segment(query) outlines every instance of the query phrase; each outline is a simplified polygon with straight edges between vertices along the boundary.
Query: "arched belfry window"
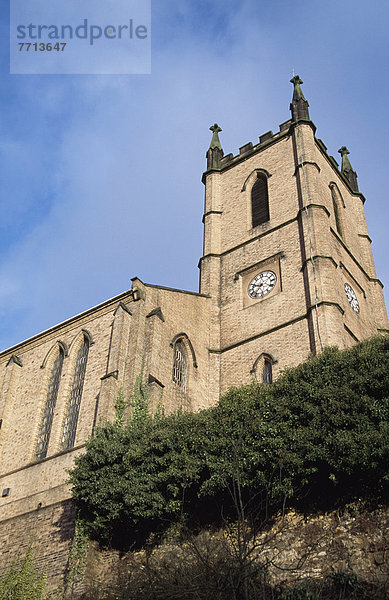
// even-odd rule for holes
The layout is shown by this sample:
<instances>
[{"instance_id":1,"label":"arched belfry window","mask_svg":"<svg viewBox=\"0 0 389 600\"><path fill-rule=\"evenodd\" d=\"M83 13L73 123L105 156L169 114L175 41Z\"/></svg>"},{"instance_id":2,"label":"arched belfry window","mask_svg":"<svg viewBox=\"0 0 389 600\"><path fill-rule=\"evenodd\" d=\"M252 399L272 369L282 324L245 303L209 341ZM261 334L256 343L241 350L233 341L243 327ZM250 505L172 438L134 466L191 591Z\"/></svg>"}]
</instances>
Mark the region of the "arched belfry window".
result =
<instances>
[{"instance_id":1,"label":"arched belfry window","mask_svg":"<svg viewBox=\"0 0 389 600\"><path fill-rule=\"evenodd\" d=\"M253 228L269 220L268 186L266 177L263 173L258 173L258 177L251 190L251 201L252 223Z\"/></svg>"},{"instance_id":2,"label":"arched belfry window","mask_svg":"<svg viewBox=\"0 0 389 600\"><path fill-rule=\"evenodd\" d=\"M61 450L71 449L74 445L80 408L82 394L90 343L87 335L84 335L82 343L79 348L76 357L72 382L69 399L67 405L61 443Z\"/></svg>"},{"instance_id":3,"label":"arched belfry window","mask_svg":"<svg viewBox=\"0 0 389 600\"><path fill-rule=\"evenodd\" d=\"M173 382L179 386L183 391L186 391L187 375L187 357L185 347L182 340L180 339L175 342L174 347L174 357L172 378Z\"/></svg>"},{"instance_id":4,"label":"arched belfry window","mask_svg":"<svg viewBox=\"0 0 389 600\"><path fill-rule=\"evenodd\" d=\"M344 205L343 199L335 183L330 184L330 185L335 222L337 233L342 237L344 236L341 213L342 209Z\"/></svg>"},{"instance_id":5,"label":"arched belfry window","mask_svg":"<svg viewBox=\"0 0 389 600\"><path fill-rule=\"evenodd\" d=\"M36 460L46 458L48 447L51 431L55 407L57 399L58 391L64 359L64 351L62 347L59 347L58 352L51 369L47 391L47 394L42 417L39 429L35 453Z\"/></svg>"}]
</instances>

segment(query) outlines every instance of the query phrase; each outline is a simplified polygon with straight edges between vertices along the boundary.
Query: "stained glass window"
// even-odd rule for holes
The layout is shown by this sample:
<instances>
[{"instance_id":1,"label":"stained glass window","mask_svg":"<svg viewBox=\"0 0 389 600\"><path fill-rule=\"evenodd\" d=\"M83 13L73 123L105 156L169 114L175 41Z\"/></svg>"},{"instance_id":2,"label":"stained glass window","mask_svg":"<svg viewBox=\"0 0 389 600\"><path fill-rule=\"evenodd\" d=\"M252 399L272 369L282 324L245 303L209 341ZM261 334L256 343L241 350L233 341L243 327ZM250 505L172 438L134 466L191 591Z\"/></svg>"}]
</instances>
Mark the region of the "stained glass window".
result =
<instances>
[{"instance_id":1,"label":"stained glass window","mask_svg":"<svg viewBox=\"0 0 389 600\"><path fill-rule=\"evenodd\" d=\"M72 448L74 444L76 433L82 394L85 374L89 348L89 340L85 335L83 342L78 351L76 359L74 372L70 395L67 406L61 444L61 449L64 450Z\"/></svg>"},{"instance_id":2,"label":"stained glass window","mask_svg":"<svg viewBox=\"0 0 389 600\"><path fill-rule=\"evenodd\" d=\"M177 384L184 391L186 391L187 367L187 362L185 349L183 344L181 341L177 341L174 347L174 352L173 375L173 382Z\"/></svg>"},{"instance_id":3,"label":"stained glass window","mask_svg":"<svg viewBox=\"0 0 389 600\"><path fill-rule=\"evenodd\" d=\"M60 348L51 370L45 405L44 407L42 419L40 425L37 442L35 454L37 461L46 457L52 425L54 413L58 392L64 357L64 351Z\"/></svg>"}]
</instances>

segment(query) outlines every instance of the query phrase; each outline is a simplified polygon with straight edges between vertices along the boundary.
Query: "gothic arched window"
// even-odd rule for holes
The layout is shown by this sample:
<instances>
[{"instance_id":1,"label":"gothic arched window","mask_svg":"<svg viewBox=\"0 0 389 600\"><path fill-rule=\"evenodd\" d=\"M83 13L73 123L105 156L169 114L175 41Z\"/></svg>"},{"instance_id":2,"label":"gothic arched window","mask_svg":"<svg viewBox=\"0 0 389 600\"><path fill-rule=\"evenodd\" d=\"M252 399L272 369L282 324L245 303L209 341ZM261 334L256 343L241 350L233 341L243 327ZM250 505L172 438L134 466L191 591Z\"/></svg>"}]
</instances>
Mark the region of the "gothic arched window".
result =
<instances>
[{"instance_id":1,"label":"gothic arched window","mask_svg":"<svg viewBox=\"0 0 389 600\"><path fill-rule=\"evenodd\" d=\"M61 442L61 449L64 450L72 448L74 444L80 407L84 381L89 349L89 341L88 336L84 335L83 341L77 353L70 395L67 406Z\"/></svg>"},{"instance_id":2,"label":"gothic arched window","mask_svg":"<svg viewBox=\"0 0 389 600\"><path fill-rule=\"evenodd\" d=\"M269 354L263 353L257 357L250 372L255 378L256 380L265 384L271 384L273 380L273 365L278 362Z\"/></svg>"},{"instance_id":3,"label":"gothic arched window","mask_svg":"<svg viewBox=\"0 0 389 600\"><path fill-rule=\"evenodd\" d=\"M46 458L48 447L57 397L64 358L64 350L60 347L51 369L45 405L42 418L39 429L35 453L36 460Z\"/></svg>"},{"instance_id":4,"label":"gothic arched window","mask_svg":"<svg viewBox=\"0 0 389 600\"><path fill-rule=\"evenodd\" d=\"M269 213L268 192L267 177L259 172L258 177L251 190L251 200L252 222L252 226L253 228L269 220Z\"/></svg>"},{"instance_id":5,"label":"gothic arched window","mask_svg":"<svg viewBox=\"0 0 389 600\"><path fill-rule=\"evenodd\" d=\"M262 372L262 382L266 384L271 384L272 382L272 362L269 358L265 357L264 360Z\"/></svg>"},{"instance_id":6,"label":"gothic arched window","mask_svg":"<svg viewBox=\"0 0 389 600\"><path fill-rule=\"evenodd\" d=\"M178 340L174 346L174 354L173 371L172 378L173 382L177 384L183 391L186 391L187 375L187 364L186 351L182 340Z\"/></svg>"}]
</instances>

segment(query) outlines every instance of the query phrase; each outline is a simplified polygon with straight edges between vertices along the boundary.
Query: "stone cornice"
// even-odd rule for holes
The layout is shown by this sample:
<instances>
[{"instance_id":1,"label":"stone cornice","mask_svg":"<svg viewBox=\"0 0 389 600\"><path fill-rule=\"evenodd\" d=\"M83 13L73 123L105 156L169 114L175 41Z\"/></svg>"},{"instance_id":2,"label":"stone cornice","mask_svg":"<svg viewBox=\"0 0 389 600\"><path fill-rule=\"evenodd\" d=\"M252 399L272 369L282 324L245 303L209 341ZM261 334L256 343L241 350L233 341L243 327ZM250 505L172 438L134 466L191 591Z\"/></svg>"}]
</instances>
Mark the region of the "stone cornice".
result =
<instances>
[{"instance_id":1,"label":"stone cornice","mask_svg":"<svg viewBox=\"0 0 389 600\"><path fill-rule=\"evenodd\" d=\"M362 203L365 203L366 199L362 193L356 192L351 188L350 184L346 178L341 172L339 168L335 159L327 153L325 144L322 141L322 140L315 137L315 142L321 153L326 159L333 170L338 176L347 189L352 195L361 199Z\"/></svg>"},{"instance_id":2,"label":"stone cornice","mask_svg":"<svg viewBox=\"0 0 389 600\"><path fill-rule=\"evenodd\" d=\"M86 447L86 443L84 443L69 449L58 452L55 454L36 461L31 462L24 465L16 469L0 474L0 478L8 477L14 474L27 469L31 468L36 467L44 463L62 456L76 451L85 447Z\"/></svg>"},{"instance_id":3,"label":"stone cornice","mask_svg":"<svg viewBox=\"0 0 389 600\"><path fill-rule=\"evenodd\" d=\"M307 314L303 314L289 321L279 325L272 328L249 337L243 340L234 343L221 349L209 349L209 353L217 354L221 354L228 351L270 334L276 331L284 328L294 324L307 318Z\"/></svg>"},{"instance_id":4,"label":"stone cornice","mask_svg":"<svg viewBox=\"0 0 389 600\"><path fill-rule=\"evenodd\" d=\"M16 350L20 349L27 345L33 347L48 338L55 335L59 331L65 327L77 326L77 323L81 322L94 313L94 312L104 314L111 311L113 305L115 305L123 300L130 299L131 297L131 289L102 303L93 307L66 320L17 344L0 352L0 360L14 354Z\"/></svg>"},{"instance_id":5,"label":"stone cornice","mask_svg":"<svg viewBox=\"0 0 389 600\"><path fill-rule=\"evenodd\" d=\"M204 214L202 218L202 222L204 225L205 219L205 218L209 216L209 215L216 214L220 215L223 214L223 211L215 210L210 210L205 213Z\"/></svg>"},{"instance_id":6,"label":"stone cornice","mask_svg":"<svg viewBox=\"0 0 389 600\"><path fill-rule=\"evenodd\" d=\"M234 280L236 280L242 275L245 273L260 267L274 260L283 258L285 256L284 252L281 251L262 260L236 272L234 276Z\"/></svg>"},{"instance_id":7,"label":"stone cornice","mask_svg":"<svg viewBox=\"0 0 389 600\"><path fill-rule=\"evenodd\" d=\"M209 353L217 354L221 354L231 350L265 336L275 332L286 327L293 325L298 322L308 318L311 313L316 309L316 305L311 305L306 313L295 318L291 320L259 333L229 345L223 348L219 349L208 349ZM341 306L337 303L329 301L322 301L317 304L318 307L325 306L335 307L343 316L344 312Z\"/></svg>"},{"instance_id":8,"label":"stone cornice","mask_svg":"<svg viewBox=\"0 0 389 600\"><path fill-rule=\"evenodd\" d=\"M183 290L160 285L145 283L137 277L131 279L131 281L139 281L142 285L146 287L164 290L172 292L175 292L188 295L191 295L204 298L210 298L210 296L206 294L204 294L197 292Z\"/></svg>"},{"instance_id":9,"label":"stone cornice","mask_svg":"<svg viewBox=\"0 0 389 600\"><path fill-rule=\"evenodd\" d=\"M365 298L366 298L366 294L363 288L362 287L351 273L343 263L344 262L340 261L339 265L341 269L343 269L353 281L362 293L364 297Z\"/></svg>"},{"instance_id":10,"label":"stone cornice","mask_svg":"<svg viewBox=\"0 0 389 600\"><path fill-rule=\"evenodd\" d=\"M358 343L360 341L354 333L348 328L346 324L344 324L344 328L347 332L354 340L354 341Z\"/></svg>"},{"instance_id":11,"label":"stone cornice","mask_svg":"<svg viewBox=\"0 0 389 600\"><path fill-rule=\"evenodd\" d=\"M278 225L268 230L233 247L219 254L215 253L209 253L201 257L199 263L199 267L202 260L208 257L222 257L251 243L257 241L257 240L278 230L293 223L293 222L297 221L297 217L295 217Z\"/></svg>"},{"instance_id":12,"label":"stone cornice","mask_svg":"<svg viewBox=\"0 0 389 600\"><path fill-rule=\"evenodd\" d=\"M328 217L330 217L330 213L326 207L325 206L325 205L314 203L310 203L300 209L299 208L299 213L307 212L305 211L309 208L318 208L322 210L326 213Z\"/></svg>"},{"instance_id":13,"label":"stone cornice","mask_svg":"<svg viewBox=\"0 0 389 600\"><path fill-rule=\"evenodd\" d=\"M384 287L381 281L377 278L373 278L369 276L362 266L349 249L340 237L335 231L332 227L330 227L330 231L342 246L356 265L364 275L368 281L378 283L382 288Z\"/></svg>"},{"instance_id":14,"label":"stone cornice","mask_svg":"<svg viewBox=\"0 0 389 600\"><path fill-rule=\"evenodd\" d=\"M301 271L306 268L307 264L317 259L328 260L334 264L335 268L338 268L338 265L335 260L332 256L322 255L314 255L314 256L307 258L304 262L302 266Z\"/></svg>"}]
</instances>

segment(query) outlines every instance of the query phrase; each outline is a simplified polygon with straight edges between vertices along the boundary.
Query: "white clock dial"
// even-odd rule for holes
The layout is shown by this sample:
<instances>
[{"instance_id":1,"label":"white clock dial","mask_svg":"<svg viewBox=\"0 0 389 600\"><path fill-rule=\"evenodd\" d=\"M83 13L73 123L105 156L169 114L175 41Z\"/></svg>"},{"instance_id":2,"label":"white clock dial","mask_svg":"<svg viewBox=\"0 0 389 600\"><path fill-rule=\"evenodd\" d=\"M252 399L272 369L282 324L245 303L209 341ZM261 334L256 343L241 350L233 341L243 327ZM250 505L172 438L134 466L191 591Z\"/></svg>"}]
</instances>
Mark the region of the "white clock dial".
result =
<instances>
[{"instance_id":1,"label":"white clock dial","mask_svg":"<svg viewBox=\"0 0 389 600\"><path fill-rule=\"evenodd\" d=\"M347 299L350 305L355 312L358 313L360 312L360 309L358 301L355 293L351 286L345 282L344 287Z\"/></svg>"},{"instance_id":2,"label":"white clock dial","mask_svg":"<svg viewBox=\"0 0 389 600\"><path fill-rule=\"evenodd\" d=\"M277 280L276 274L272 271L267 270L262 272L255 276L249 284L248 289L248 294L250 298L256 299L261 298L265 296L271 292L274 288L276 284Z\"/></svg>"}]
</instances>

